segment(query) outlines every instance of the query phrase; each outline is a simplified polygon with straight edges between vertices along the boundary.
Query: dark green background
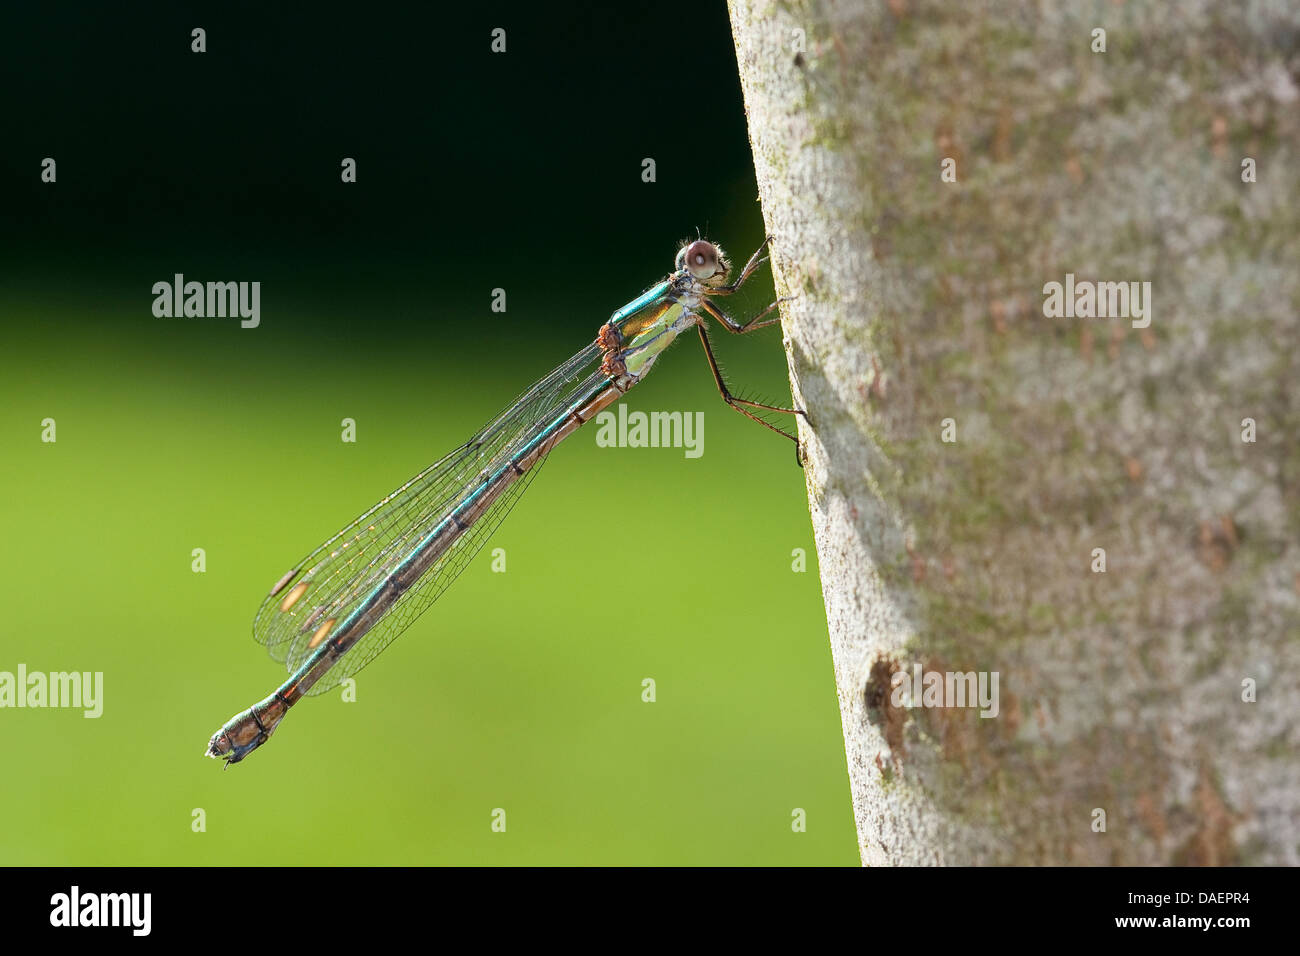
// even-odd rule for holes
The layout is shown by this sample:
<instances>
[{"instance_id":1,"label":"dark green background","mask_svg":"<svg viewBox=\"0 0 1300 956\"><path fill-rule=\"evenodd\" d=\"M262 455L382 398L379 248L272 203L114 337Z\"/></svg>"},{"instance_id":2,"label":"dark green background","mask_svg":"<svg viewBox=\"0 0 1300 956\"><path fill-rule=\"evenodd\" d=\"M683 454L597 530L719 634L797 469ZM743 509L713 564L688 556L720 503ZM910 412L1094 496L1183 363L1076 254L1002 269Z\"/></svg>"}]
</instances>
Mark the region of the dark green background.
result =
<instances>
[{"instance_id":1,"label":"dark green background","mask_svg":"<svg viewBox=\"0 0 1300 956\"><path fill-rule=\"evenodd\" d=\"M0 710L0 864L855 863L857 858L835 693L803 478L787 444L722 406L696 343L680 343L627 400L633 409L705 412L704 457L688 461L680 449L603 449L588 428L560 448L509 520L451 590L359 679L356 704L333 693L295 707L268 746L226 773L201 753L223 720L269 693L285 675L249 637L254 609L282 571L367 505L461 441L525 386L589 340L605 316L668 271L678 240L699 230L745 256L763 237L725 8L721 4L591 7L482 4L467 12L431 5L262 10L252 5L46 6L0 14L0 89L5 90L0 267L0 490L7 547L0 549L0 669L104 671L105 715L93 721L72 710ZM151 286L179 271L194 280L262 282L261 327L245 331L235 319L155 319ZM778 330L716 343L740 395L789 399ZM756 312L773 294L765 273L735 313ZM357 158L358 183L339 182L341 157ZM490 29L507 29L507 54L489 53ZM208 53L189 53L192 27L207 29ZM39 182L43 157L57 159L58 183ZM507 289L508 312L489 311L492 288ZM342 418L358 421L358 442L340 442ZM491 573L491 548L506 549L507 573ZM658 182L641 182L641 158L656 159ZM57 444L39 441L45 417L57 420ZM191 549L206 549L207 573L191 572ZM490 832L494 807L507 810L507 833ZM791 832L793 808L807 811L807 833ZM808 552L807 573L791 572L793 549ZM657 681L657 703L640 701L645 677ZM205 811L206 833L191 830L194 809Z\"/></svg>"}]
</instances>

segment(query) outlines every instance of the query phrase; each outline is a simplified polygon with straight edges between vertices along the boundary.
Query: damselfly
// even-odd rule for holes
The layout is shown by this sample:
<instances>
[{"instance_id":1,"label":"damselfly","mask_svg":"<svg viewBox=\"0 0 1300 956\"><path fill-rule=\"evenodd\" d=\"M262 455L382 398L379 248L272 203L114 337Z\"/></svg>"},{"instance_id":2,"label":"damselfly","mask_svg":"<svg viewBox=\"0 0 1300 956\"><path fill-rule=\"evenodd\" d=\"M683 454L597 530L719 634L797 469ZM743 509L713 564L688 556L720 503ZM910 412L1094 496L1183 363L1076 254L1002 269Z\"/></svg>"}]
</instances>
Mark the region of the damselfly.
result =
<instances>
[{"instance_id":1,"label":"damselfly","mask_svg":"<svg viewBox=\"0 0 1300 956\"><path fill-rule=\"evenodd\" d=\"M729 265L722 248L703 239L682 246L671 275L614 313L593 342L529 388L518 399L459 448L419 473L373 506L284 574L269 591L254 620L254 635L292 674L272 695L233 717L210 739L206 755L236 763L267 741L290 707L304 695L325 693L356 673L380 653L447 589L487 540L538 471L538 464L553 448L642 380L662 353L680 334L695 326L719 392L726 403L766 427L794 441L799 457L799 438L759 417L751 408L808 416L802 411L736 398L723 381L704 322L707 314L732 333L744 334L780 321L766 316L779 306L780 299L743 324L732 319L711 299L736 292L766 258L763 243L729 285Z\"/></svg>"}]
</instances>

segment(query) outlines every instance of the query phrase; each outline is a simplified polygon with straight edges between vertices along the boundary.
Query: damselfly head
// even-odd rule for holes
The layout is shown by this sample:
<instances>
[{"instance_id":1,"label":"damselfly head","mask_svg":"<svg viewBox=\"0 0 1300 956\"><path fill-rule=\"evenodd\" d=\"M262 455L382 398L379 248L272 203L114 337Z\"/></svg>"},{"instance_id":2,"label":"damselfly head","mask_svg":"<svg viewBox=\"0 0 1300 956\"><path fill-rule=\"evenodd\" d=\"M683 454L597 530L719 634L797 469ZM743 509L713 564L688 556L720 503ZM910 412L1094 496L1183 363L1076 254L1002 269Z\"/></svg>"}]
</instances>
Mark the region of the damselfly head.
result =
<instances>
[{"instance_id":1,"label":"damselfly head","mask_svg":"<svg viewBox=\"0 0 1300 956\"><path fill-rule=\"evenodd\" d=\"M718 285L725 281L729 266L724 252L720 246L702 239L691 242L680 249L676 261L676 271L687 270L694 279L709 285Z\"/></svg>"}]
</instances>

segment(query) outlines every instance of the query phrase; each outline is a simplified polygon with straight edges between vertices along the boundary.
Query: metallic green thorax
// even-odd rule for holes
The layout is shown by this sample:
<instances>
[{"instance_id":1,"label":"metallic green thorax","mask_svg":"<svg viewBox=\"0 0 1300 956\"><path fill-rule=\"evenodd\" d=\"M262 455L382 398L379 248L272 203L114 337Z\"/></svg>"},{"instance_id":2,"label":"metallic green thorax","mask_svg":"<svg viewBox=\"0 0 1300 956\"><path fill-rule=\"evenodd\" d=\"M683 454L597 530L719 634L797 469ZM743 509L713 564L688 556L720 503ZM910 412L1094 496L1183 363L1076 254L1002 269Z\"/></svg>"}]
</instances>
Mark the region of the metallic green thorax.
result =
<instances>
[{"instance_id":1,"label":"metallic green thorax","mask_svg":"<svg viewBox=\"0 0 1300 956\"><path fill-rule=\"evenodd\" d=\"M655 360L675 339L680 332L691 325L694 320L682 322L687 315L687 307L680 297L680 282L670 279L660 283L613 314L610 321L617 326L623 337L623 350L620 357L629 374L638 379L646 373Z\"/></svg>"}]
</instances>

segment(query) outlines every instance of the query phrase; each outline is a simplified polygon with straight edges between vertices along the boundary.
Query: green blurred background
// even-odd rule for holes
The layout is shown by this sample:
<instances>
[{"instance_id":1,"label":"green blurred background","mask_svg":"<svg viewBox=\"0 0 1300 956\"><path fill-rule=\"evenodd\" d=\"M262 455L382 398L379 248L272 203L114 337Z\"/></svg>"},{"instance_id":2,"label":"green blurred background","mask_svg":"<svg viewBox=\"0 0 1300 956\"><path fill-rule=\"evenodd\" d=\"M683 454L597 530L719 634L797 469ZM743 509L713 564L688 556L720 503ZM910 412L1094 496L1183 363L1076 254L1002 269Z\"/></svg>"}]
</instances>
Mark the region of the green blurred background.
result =
<instances>
[{"instance_id":1,"label":"green blurred background","mask_svg":"<svg viewBox=\"0 0 1300 956\"><path fill-rule=\"evenodd\" d=\"M355 704L334 692L296 706L267 746L230 771L201 756L208 738L228 717L270 693L285 674L249 636L253 611L282 571L364 508L461 441L532 381L587 342L605 317L669 270L678 240L699 229L744 257L763 237L725 9L478 4L473 11L367 6L280 13L243 5L110 8L56 4L0 14L0 88L7 90L0 279L0 499L9 546L1 550L0 671L103 671L104 716L90 721L78 710L0 709L0 864L857 864L843 747L804 485L789 445L723 406L696 343L681 342L627 400L632 409L705 412L704 457L688 460L681 449L597 448L592 427L560 446L511 517L445 596L358 678ZM243 330L236 319L154 318L151 286L180 272L197 281L261 281L261 327ZM779 330L716 343L738 394L784 402L789 396ZM745 316L771 300L765 272L733 313ZM338 181L343 156L358 160L358 183ZM489 53L491 28L507 30L507 54ZM207 54L189 52L192 27L207 29ZM43 157L57 159L57 184L39 182ZM357 443L339 441L344 417L357 420ZM507 290L508 312L489 310L494 287ZM57 420L57 443L39 441L44 418ZM641 182L642 158L656 159L657 183ZM492 573L492 548L506 549L507 573ZM657 681L657 703L641 702L642 679ZM793 809L807 811L807 833L791 832ZM192 549L206 550L206 573L191 572ZM507 832L491 832L496 807L507 811ZM807 572L792 572L793 549L806 550Z\"/></svg>"}]
</instances>

